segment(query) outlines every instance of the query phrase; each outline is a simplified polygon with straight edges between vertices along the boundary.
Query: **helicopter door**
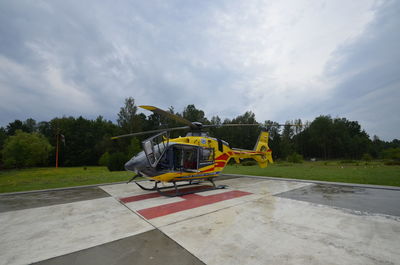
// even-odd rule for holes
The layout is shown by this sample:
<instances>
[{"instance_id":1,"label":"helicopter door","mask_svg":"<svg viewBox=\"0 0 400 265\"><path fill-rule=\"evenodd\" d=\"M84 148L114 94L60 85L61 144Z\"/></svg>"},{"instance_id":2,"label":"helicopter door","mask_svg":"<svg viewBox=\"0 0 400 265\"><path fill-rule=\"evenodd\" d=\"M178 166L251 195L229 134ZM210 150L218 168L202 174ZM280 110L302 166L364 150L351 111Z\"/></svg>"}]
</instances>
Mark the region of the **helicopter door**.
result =
<instances>
[{"instance_id":1,"label":"helicopter door","mask_svg":"<svg viewBox=\"0 0 400 265\"><path fill-rule=\"evenodd\" d=\"M177 172L178 171L197 172L198 167L199 149L198 147L178 146L174 146L173 150L174 164L174 168Z\"/></svg>"},{"instance_id":2,"label":"helicopter door","mask_svg":"<svg viewBox=\"0 0 400 265\"><path fill-rule=\"evenodd\" d=\"M163 154L168 147L168 139L166 136L166 132L161 133L147 139L142 142L143 149L151 166L155 168L157 164L161 158Z\"/></svg>"}]
</instances>

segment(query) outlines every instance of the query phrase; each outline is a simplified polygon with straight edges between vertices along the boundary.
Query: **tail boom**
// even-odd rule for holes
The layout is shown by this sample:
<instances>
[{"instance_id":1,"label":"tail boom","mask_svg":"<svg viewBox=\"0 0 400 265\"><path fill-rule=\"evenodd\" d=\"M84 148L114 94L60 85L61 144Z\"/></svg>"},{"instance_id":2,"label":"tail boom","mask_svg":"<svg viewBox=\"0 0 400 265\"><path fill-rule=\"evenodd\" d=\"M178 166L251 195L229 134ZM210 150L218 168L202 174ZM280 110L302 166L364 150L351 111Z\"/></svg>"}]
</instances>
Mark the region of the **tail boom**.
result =
<instances>
[{"instance_id":1,"label":"tail boom","mask_svg":"<svg viewBox=\"0 0 400 265\"><path fill-rule=\"evenodd\" d=\"M269 148L268 143L269 136L268 132L261 132L255 146L254 150L247 150L233 149L233 153L232 158L234 158L236 162L236 163L240 163L240 159L249 159L247 158L253 159L258 162L258 164L261 168L265 168L268 164L269 163L273 163L272 154L272 150Z\"/></svg>"}]
</instances>

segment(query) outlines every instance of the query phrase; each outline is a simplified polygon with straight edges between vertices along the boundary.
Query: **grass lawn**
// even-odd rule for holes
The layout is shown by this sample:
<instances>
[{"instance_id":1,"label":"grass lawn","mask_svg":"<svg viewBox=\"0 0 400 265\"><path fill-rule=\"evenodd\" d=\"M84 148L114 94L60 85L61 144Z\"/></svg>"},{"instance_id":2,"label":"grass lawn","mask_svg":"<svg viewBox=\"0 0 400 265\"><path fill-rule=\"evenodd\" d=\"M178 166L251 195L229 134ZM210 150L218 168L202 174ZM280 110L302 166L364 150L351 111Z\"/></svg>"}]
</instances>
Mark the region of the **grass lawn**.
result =
<instances>
[{"instance_id":1,"label":"grass lawn","mask_svg":"<svg viewBox=\"0 0 400 265\"><path fill-rule=\"evenodd\" d=\"M232 174L239 174L263 176L289 178L311 180L315 180L352 183L368 184L381 185L400 186L400 166L387 166L380 162L370 162L368 163L357 161L353 163L342 163L338 161L320 161L318 162L305 162L301 164L296 164L283 162L270 165L266 168L262 169L256 166L229 165L224 169L223 173Z\"/></svg>"},{"instance_id":2,"label":"grass lawn","mask_svg":"<svg viewBox=\"0 0 400 265\"><path fill-rule=\"evenodd\" d=\"M0 193L8 192L21 191L44 189L65 187L85 185L123 181L127 181L133 176L132 172L123 171L111 172L105 167L79 167L69 167L67 168L35 168L15 170L6 170L0 171Z\"/></svg>"},{"instance_id":3,"label":"grass lawn","mask_svg":"<svg viewBox=\"0 0 400 265\"><path fill-rule=\"evenodd\" d=\"M381 185L400 186L400 166L387 166L380 162L371 162L366 165L365 162L341 163L338 161L321 161L317 162L305 162L301 164L296 164L284 162L275 163L263 169L256 166L228 165L223 172L224 173L277 177L300 179L355 183ZM111 172L105 167L71 167L67 168L35 168L16 170L6 170L0 171L0 193L9 192L34 190L65 187L95 184L124 181L128 180L133 176L132 172L121 171L115 172Z\"/></svg>"}]
</instances>

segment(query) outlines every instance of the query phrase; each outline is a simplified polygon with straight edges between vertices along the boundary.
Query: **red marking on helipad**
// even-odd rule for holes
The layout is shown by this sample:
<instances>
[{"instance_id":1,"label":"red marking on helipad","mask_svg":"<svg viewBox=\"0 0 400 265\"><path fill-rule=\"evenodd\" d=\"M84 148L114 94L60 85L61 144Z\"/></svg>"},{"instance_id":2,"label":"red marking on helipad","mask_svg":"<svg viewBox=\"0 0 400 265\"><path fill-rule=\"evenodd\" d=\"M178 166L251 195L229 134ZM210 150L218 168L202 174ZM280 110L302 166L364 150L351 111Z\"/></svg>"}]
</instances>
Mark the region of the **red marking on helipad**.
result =
<instances>
[{"instance_id":1,"label":"red marking on helipad","mask_svg":"<svg viewBox=\"0 0 400 265\"><path fill-rule=\"evenodd\" d=\"M120 198L120 201L124 203L128 203L138 201L152 198L161 197L161 195L157 192L155 193L150 193L138 195L122 198ZM202 185L198 186L179 189L181 193L182 192L184 193L187 192L192 192L200 190L211 187L209 186ZM170 191L165 191L164 193L173 195L174 193L175 195L175 190L168 190Z\"/></svg>"},{"instance_id":2,"label":"red marking on helipad","mask_svg":"<svg viewBox=\"0 0 400 265\"><path fill-rule=\"evenodd\" d=\"M137 212L147 219L151 219L182 211L222 201L226 200L240 197L252 194L252 193L235 190L234 191L230 191L218 194L211 195L207 196L203 196L196 194L191 194L180 197L186 200L178 202L176 202L149 208L140 210Z\"/></svg>"},{"instance_id":3,"label":"red marking on helipad","mask_svg":"<svg viewBox=\"0 0 400 265\"><path fill-rule=\"evenodd\" d=\"M122 198L120 198L120 201L124 203L126 203L148 199L157 197L161 196L157 193L147 193L149 194L144 194L133 196Z\"/></svg>"}]
</instances>

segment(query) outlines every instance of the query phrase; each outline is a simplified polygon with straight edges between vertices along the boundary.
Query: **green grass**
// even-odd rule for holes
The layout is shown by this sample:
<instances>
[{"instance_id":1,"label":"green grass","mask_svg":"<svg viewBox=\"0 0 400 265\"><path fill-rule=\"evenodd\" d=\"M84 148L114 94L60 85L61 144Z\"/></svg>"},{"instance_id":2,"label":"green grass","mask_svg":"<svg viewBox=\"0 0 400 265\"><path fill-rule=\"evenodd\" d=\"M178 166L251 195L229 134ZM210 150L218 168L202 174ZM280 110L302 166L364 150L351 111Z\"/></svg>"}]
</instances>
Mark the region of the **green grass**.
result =
<instances>
[{"instance_id":1,"label":"green grass","mask_svg":"<svg viewBox=\"0 0 400 265\"><path fill-rule=\"evenodd\" d=\"M284 162L275 163L263 169L256 166L228 165L223 172L224 173L277 177L298 179L315 180L380 185L400 186L400 166L387 166L380 162L371 162L367 163L358 161L321 161L317 162L307 162L300 164L296 164ZM72 167L68 168L35 168L16 170L6 170L0 171L0 193L9 192L35 190L76 186L105 183L124 181L128 180L133 176L132 172L121 171L117 172L111 172L105 167Z\"/></svg>"},{"instance_id":2,"label":"green grass","mask_svg":"<svg viewBox=\"0 0 400 265\"><path fill-rule=\"evenodd\" d=\"M0 171L0 193L9 192L34 190L43 189L66 187L105 183L123 181L127 181L133 176L132 172L121 171L115 172L111 172L105 167L79 167L71 167L67 168L35 168L15 170L6 170Z\"/></svg>"},{"instance_id":3,"label":"green grass","mask_svg":"<svg viewBox=\"0 0 400 265\"><path fill-rule=\"evenodd\" d=\"M396 186L400 186L400 166L387 166L380 162L372 162L366 163L362 161L355 161L351 163L344 161L320 161L318 162L307 162L300 164L296 164L283 162L270 165L266 168L262 169L257 166L228 165L224 170L223 173L232 174L239 174L263 176L289 178L311 180L315 180L339 182L367 184Z\"/></svg>"}]
</instances>

